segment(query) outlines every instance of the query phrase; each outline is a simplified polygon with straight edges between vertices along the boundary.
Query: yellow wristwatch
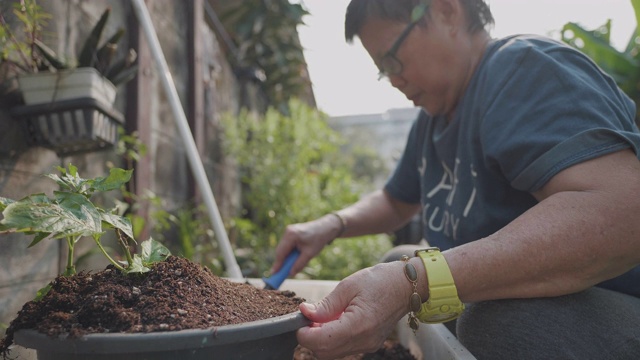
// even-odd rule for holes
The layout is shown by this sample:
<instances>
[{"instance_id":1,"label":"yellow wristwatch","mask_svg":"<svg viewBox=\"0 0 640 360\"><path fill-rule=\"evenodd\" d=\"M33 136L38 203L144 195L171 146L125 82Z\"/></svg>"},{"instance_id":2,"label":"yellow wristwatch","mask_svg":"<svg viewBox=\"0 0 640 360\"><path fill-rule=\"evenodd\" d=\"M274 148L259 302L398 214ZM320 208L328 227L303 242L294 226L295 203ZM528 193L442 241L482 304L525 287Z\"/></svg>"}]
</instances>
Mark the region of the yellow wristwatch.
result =
<instances>
[{"instance_id":1,"label":"yellow wristwatch","mask_svg":"<svg viewBox=\"0 0 640 360\"><path fill-rule=\"evenodd\" d=\"M433 324L447 322L455 319L460 316L464 309L464 304L460 301L452 275L446 260L438 248L434 247L424 249L415 251L415 256L419 256L422 260L424 264L428 281L429 297L427 301L423 303L420 310L416 315L420 322Z\"/></svg>"}]
</instances>

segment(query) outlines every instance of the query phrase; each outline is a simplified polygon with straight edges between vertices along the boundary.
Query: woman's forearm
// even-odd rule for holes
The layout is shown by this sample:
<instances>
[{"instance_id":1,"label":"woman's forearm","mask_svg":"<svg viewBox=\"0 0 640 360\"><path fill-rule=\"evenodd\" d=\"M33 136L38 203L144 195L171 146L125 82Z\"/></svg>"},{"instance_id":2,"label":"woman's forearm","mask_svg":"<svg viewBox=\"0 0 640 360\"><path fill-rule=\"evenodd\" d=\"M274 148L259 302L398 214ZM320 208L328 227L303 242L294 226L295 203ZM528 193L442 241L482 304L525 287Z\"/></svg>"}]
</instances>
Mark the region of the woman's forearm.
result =
<instances>
[{"instance_id":1,"label":"woman's forearm","mask_svg":"<svg viewBox=\"0 0 640 360\"><path fill-rule=\"evenodd\" d=\"M339 211L340 216L344 218L347 224L347 228L341 236L344 237L350 237L370 234L391 232L396 230L408 223L411 219L420 209L420 205L401 202L393 198L383 190L379 190L364 197L354 204Z\"/></svg>"},{"instance_id":2,"label":"woman's forearm","mask_svg":"<svg viewBox=\"0 0 640 360\"><path fill-rule=\"evenodd\" d=\"M491 236L453 249L445 253L463 302L493 299L556 296L579 291L626 272L640 262L640 201L637 196L640 192L639 164L631 152L615 154L591 161L583 166L576 166L557 176L549 186L553 188L550 193L543 194L541 202L507 226ZM607 170L608 165L626 163L631 171L613 173Z\"/></svg>"}]
</instances>

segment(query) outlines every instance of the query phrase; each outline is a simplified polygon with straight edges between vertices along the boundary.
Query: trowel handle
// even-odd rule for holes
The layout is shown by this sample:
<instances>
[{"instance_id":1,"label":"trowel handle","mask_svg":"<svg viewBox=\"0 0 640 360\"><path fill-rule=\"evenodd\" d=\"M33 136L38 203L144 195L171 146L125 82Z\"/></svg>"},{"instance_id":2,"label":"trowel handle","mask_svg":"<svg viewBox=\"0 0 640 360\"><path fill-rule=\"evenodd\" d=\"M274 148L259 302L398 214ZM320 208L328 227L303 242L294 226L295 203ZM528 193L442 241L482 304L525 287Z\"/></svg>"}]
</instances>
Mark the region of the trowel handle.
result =
<instances>
[{"instance_id":1,"label":"trowel handle","mask_svg":"<svg viewBox=\"0 0 640 360\"><path fill-rule=\"evenodd\" d=\"M263 278L263 280L267 286L266 287L274 290L279 288L284 281L288 276L294 263L295 263L300 254L299 250L297 248L291 251L284 261L282 267L275 273L271 277L267 278Z\"/></svg>"}]
</instances>

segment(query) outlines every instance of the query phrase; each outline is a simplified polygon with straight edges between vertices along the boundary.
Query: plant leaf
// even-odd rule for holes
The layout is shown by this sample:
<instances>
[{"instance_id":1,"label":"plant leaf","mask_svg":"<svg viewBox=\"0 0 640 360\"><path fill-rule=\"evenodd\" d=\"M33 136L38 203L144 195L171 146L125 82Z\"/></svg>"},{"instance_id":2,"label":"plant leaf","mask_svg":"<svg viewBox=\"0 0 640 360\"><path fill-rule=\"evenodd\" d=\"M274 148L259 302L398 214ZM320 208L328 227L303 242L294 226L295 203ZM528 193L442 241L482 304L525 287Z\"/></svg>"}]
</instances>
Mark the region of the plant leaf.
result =
<instances>
[{"instance_id":1,"label":"plant leaf","mask_svg":"<svg viewBox=\"0 0 640 360\"><path fill-rule=\"evenodd\" d=\"M105 177L100 177L96 178L91 185L92 191L107 191L119 189L122 185L128 182L132 176L133 170L126 170L118 168L111 168L109 176Z\"/></svg>"},{"instance_id":2,"label":"plant leaf","mask_svg":"<svg viewBox=\"0 0 640 360\"><path fill-rule=\"evenodd\" d=\"M640 0L631 0L632 5L633 7L637 25L640 25ZM640 36L640 32L638 28L637 27L634 34Z\"/></svg>"},{"instance_id":3,"label":"plant leaf","mask_svg":"<svg viewBox=\"0 0 640 360\"><path fill-rule=\"evenodd\" d=\"M584 29L575 23L567 23L562 30L562 40L567 43L583 52L593 60L607 73L613 77L618 85L627 93L633 93L636 86L636 82L640 75L640 63L630 55L626 53L619 52L608 43L607 38L599 34L597 30L593 31L589 31Z\"/></svg>"},{"instance_id":4,"label":"plant leaf","mask_svg":"<svg viewBox=\"0 0 640 360\"><path fill-rule=\"evenodd\" d=\"M39 193L37 194L33 194L20 200L26 204L51 203L50 199L43 193ZM4 198L0 198L1 205L4 217L6 218L8 213L9 212L5 213L6 208L10 205L16 203L16 201L11 199ZM5 232L15 230L15 227L7 225L10 222L0 221L0 231ZM31 235L28 230L23 231L29 235Z\"/></svg>"},{"instance_id":5,"label":"plant leaf","mask_svg":"<svg viewBox=\"0 0 640 360\"><path fill-rule=\"evenodd\" d=\"M59 175L55 174L45 174L44 176L49 178L55 182L59 185L61 189L65 189L70 190L69 186L71 185L66 181L66 179L61 178Z\"/></svg>"},{"instance_id":6,"label":"plant leaf","mask_svg":"<svg viewBox=\"0 0 640 360\"><path fill-rule=\"evenodd\" d=\"M91 32L89 36L85 42L81 51L78 57L78 67L93 67L95 62L99 41L105 26L110 14L111 8L106 8L99 20L94 27Z\"/></svg>"},{"instance_id":7,"label":"plant leaf","mask_svg":"<svg viewBox=\"0 0 640 360\"><path fill-rule=\"evenodd\" d=\"M69 163L68 170L62 167L57 167L61 174L61 177L56 174L45 174L45 176L53 180L60 186L62 190L73 192L80 192L87 196L92 195L87 190L93 182L93 179L84 179L80 177L77 171L77 168Z\"/></svg>"},{"instance_id":8,"label":"plant leaf","mask_svg":"<svg viewBox=\"0 0 640 360\"><path fill-rule=\"evenodd\" d=\"M15 202L16 201L8 198L0 197L0 210L3 211L9 205Z\"/></svg>"},{"instance_id":9,"label":"plant leaf","mask_svg":"<svg viewBox=\"0 0 640 360\"><path fill-rule=\"evenodd\" d=\"M640 22L640 0L631 0L634 11L636 22L636 27L630 38L624 53L631 54L634 58L638 59L640 56L640 51L637 51L638 47L638 43L637 40L640 35L640 28L639 30Z\"/></svg>"},{"instance_id":10,"label":"plant leaf","mask_svg":"<svg viewBox=\"0 0 640 360\"><path fill-rule=\"evenodd\" d=\"M109 67L117 51L119 39L120 40L126 31L122 28L119 28L116 33L109 38L100 48L97 52L96 58L97 57L95 66L101 74L104 74L106 69Z\"/></svg>"},{"instance_id":11,"label":"plant leaf","mask_svg":"<svg viewBox=\"0 0 640 360\"><path fill-rule=\"evenodd\" d=\"M125 82L132 79L137 73L137 67L135 64L137 57L137 53L134 49L129 49L127 56L121 58L112 64L109 68L104 71L104 76L109 80L115 85Z\"/></svg>"},{"instance_id":12,"label":"plant leaf","mask_svg":"<svg viewBox=\"0 0 640 360\"><path fill-rule=\"evenodd\" d=\"M35 38L34 43L36 48L49 63L56 69L60 70L69 68L69 66L55 54L55 52L45 44L39 40Z\"/></svg>"},{"instance_id":13,"label":"plant leaf","mask_svg":"<svg viewBox=\"0 0 640 360\"><path fill-rule=\"evenodd\" d=\"M78 174L77 167L70 163L68 166L69 171L69 175L70 174L75 177L79 175Z\"/></svg>"},{"instance_id":14,"label":"plant leaf","mask_svg":"<svg viewBox=\"0 0 640 360\"><path fill-rule=\"evenodd\" d=\"M150 271L150 269L143 264L143 261L139 254L134 254L133 258L133 262L131 265L130 263L128 268L125 269L126 273L144 273Z\"/></svg>"},{"instance_id":15,"label":"plant leaf","mask_svg":"<svg viewBox=\"0 0 640 360\"><path fill-rule=\"evenodd\" d=\"M170 250L163 245L159 242L151 238L141 243L141 256L142 260L145 265L150 265L159 262L164 261L167 257L171 255Z\"/></svg>"},{"instance_id":16,"label":"plant leaf","mask_svg":"<svg viewBox=\"0 0 640 360\"><path fill-rule=\"evenodd\" d=\"M52 283L48 283L46 286L38 290L34 299L35 302L42 300L51 289L52 287Z\"/></svg>"},{"instance_id":17,"label":"plant leaf","mask_svg":"<svg viewBox=\"0 0 640 360\"><path fill-rule=\"evenodd\" d=\"M121 71L107 77L109 81L111 81L115 86L126 83L133 79L137 76L138 72L138 65L130 65L129 67L124 69Z\"/></svg>"},{"instance_id":18,"label":"plant leaf","mask_svg":"<svg viewBox=\"0 0 640 360\"><path fill-rule=\"evenodd\" d=\"M92 202L84 196L80 194L61 192L54 192L56 203L72 215L77 224L77 229L84 229L77 235L86 236L91 236L102 232L102 218L98 210Z\"/></svg>"},{"instance_id":19,"label":"plant leaf","mask_svg":"<svg viewBox=\"0 0 640 360\"><path fill-rule=\"evenodd\" d=\"M55 192L56 200L52 201L42 194L33 195L8 205L3 212L4 218L0 221L7 229L14 229L19 232L37 232L46 233L56 238L68 236L86 236L101 232L101 225L100 216L94 205L84 196L79 194Z\"/></svg>"},{"instance_id":20,"label":"plant leaf","mask_svg":"<svg viewBox=\"0 0 640 360\"><path fill-rule=\"evenodd\" d=\"M109 228L114 228L119 230L125 234L125 235L131 239L134 239L132 227L131 223L128 218L111 213L105 211L101 209L99 209L103 222L106 223Z\"/></svg>"},{"instance_id":21,"label":"plant leaf","mask_svg":"<svg viewBox=\"0 0 640 360\"><path fill-rule=\"evenodd\" d=\"M41 232L37 232L39 233L35 233L34 239L32 241L28 246L28 248L32 247L36 245L40 242L45 239L50 238L51 233Z\"/></svg>"},{"instance_id":22,"label":"plant leaf","mask_svg":"<svg viewBox=\"0 0 640 360\"><path fill-rule=\"evenodd\" d=\"M55 181L60 186L62 190L81 193L88 197L92 195L95 191L101 192L119 189L124 184L130 180L133 170L126 170L118 168L114 168L110 169L110 174L106 177L97 177L93 179L87 179L81 178L77 172L77 170L73 165L69 164L69 171L63 168L59 168L63 176L59 176L55 174L46 174L45 176Z\"/></svg>"}]
</instances>

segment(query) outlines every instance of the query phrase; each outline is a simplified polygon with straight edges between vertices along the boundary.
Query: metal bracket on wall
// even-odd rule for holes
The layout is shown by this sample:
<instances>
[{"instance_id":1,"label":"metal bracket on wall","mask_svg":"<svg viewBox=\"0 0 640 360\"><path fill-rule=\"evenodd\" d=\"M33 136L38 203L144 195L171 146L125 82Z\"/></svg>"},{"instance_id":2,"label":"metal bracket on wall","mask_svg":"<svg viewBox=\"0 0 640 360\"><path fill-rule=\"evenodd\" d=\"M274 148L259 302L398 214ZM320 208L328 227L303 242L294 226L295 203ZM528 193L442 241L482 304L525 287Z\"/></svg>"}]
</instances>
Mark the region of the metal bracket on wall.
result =
<instances>
[{"instance_id":1,"label":"metal bracket on wall","mask_svg":"<svg viewBox=\"0 0 640 360\"><path fill-rule=\"evenodd\" d=\"M92 98L87 97L68 100L64 100L40 104L19 106L11 109L10 113L20 124L25 134L29 146L40 146L51 149L60 157L109 149L118 142L118 126L124 125L124 118L122 114Z\"/></svg>"}]
</instances>

